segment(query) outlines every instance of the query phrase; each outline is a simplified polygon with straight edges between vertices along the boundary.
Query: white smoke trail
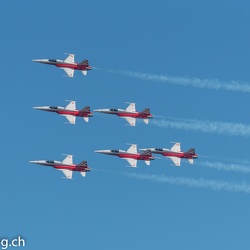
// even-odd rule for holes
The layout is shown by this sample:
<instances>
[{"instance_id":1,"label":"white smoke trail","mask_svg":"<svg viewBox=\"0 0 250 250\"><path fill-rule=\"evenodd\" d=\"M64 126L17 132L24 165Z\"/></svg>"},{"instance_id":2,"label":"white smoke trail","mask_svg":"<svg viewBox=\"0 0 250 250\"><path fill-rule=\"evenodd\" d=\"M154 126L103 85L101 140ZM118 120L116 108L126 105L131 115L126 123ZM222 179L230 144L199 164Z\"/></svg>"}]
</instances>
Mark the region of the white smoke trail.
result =
<instances>
[{"instance_id":1,"label":"white smoke trail","mask_svg":"<svg viewBox=\"0 0 250 250\"><path fill-rule=\"evenodd\" d=\"M241 123L219 122L215 122L207 120L189 119L182 119L174 118L172 119L167 119L169 120L164 119L158 120L156 119L152 120L151 124L153 124L159 127L166 128L172 128L185 130L198 131L206 133L223 135L236 136L249 137L250 135L250 125L243 124Z\"/></svg>"},{"instance_id":2,"label":"white smoke trail","mask_svg":"<svg viewBox=\"0 0 250 250\"><path fill-rule=\"evenodd\" d=\"M160 175L137 174L134 173L130 174L127 174L127 176L138 179L147 180L155 182L165 183L173 185L192 187L207 189L211 189L215 191L219 191L238 192L243 192L249 194L250 194L250 185L244 181L239 183L234 183L223 181L212 180L200 178L199 179L180 177L176 177Z\"/></svg>"},{"instance_id":3,"label":"white smoke trail","mask_svg":"<svg viewBox=\"0 0 250 250\"><path fill-rule=\"evenodd\" d=\"M135 78L136 78L149 81L157 81L159 82L172 84L184 86L190 86L198 88L203 88L215 90L237 91L239 92L250 93L250 84L240 84L239 82L235 81L223 82L217 79L203 79L195 78L183 77L175 76L163 75L159 75L143 73L127 71L119 71L119 73Z\"/></svg>"},{"instance_id":4,"label":"white smoke trail","mask_svg":"<svg viewBox=\"0 0 250 250\"><path fill-rule=\"evenodd\" d=\"M219 162L211 162L205 161L207 162L199 162L199 165L215 169L217 170L228 171L237 172L235 173L249 174L250 172L250 167L244 165L236 164L230 164Z\"/></svg>"}]
</instances>

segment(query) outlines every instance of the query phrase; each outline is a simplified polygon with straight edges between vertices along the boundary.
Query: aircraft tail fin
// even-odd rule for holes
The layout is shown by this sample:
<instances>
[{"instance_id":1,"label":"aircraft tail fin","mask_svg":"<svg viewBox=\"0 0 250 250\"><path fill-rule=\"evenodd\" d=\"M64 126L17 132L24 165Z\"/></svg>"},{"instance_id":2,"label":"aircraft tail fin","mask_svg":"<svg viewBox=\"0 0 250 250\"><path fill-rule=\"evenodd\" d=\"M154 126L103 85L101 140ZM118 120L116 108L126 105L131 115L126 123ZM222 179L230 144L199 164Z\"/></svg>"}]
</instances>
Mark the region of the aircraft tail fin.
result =
<instances>
[{"instance_id":1,"label":"aircraft tail fin","mask_svg":"<svg viewBox=\"0 0 250 250\"><path fill-rule=\"evenodd\" d=\"M150 109L148 108L146 108L139 113L141 114L150 115Z\"/></svg>"},{"instance_id":2,"label":"aircraft tail fin","mask_svg":"<svg viewBox=\"0 0 250 250\"><path fill-rule=\"evenodd\" d=\"M187 154L195 155L195 149L194 148L190 148L189 150L184 153Z\"/></svg>"},{"instance_id":3,"label":"aircraft tail fin","mask_svg":"<svg viewBox=\"0 0 250 250\"><path fill-rule=\"evenodd\" d=\"M84 160L78 164L76 165L79 167L87 167L87 161Z\"/></svg>"},{"instance_id":4,"label":"aircraft tail fin","mask_svg":"<svg viewBox=\"0 0 250 250\"><path fill-rule=\"evenodd\" d=\"M80 113L90 113L90 106L86 106L80 110Z\"/></svg>"},{"instance_id":5,"label":"aircraft tail fin","mask_svg":"<svg viewBox=\"0 0 250 250\"><path fill-rule=\"evenodd\" d=\"M79 65L88 66L89 66L88 60L84 59L86 60L83 60L83 61L79 63Z\"/></svg>"},{"instance_id":6,"label":"aircraft tail fin","mask_svg":"<svg viewBox=\"0 0 250 250\"><path fill-rule=\"evenodd\" d=\"M146 155L151 156L152 154L151 150L149 149L148 149L142 153L144 154L142 155Z\"/></svg>"}]
</instances>

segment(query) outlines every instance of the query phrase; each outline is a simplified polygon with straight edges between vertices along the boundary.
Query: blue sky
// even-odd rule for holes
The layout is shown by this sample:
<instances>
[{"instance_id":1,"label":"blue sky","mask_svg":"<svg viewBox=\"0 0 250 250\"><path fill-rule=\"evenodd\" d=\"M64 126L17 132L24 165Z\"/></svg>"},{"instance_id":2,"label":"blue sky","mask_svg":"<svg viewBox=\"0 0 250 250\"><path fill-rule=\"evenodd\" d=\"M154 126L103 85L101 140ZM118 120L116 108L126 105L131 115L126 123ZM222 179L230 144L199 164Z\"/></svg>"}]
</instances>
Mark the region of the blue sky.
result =
<instances>
[{"instance_id":1,"label":"blue sky","mask_svg":"<svg viewBox=\"0 0 250 250\"><path fill-rule=\"evenodd\" d=\"M249 61L250 56L249 1L183 1L139 1L67 1L53 2L45 0L41 2L28 1L2 2L0 10L1 40L1 104L2 108L1 137L2 146L1 183L1 218L0 238L21 236L26 239L28 249L157 249L246 249L249 244L250 171L249 144L250 135L249 92L209 89L210 84L219 83L226 87L234 81L247 88L250 84ZM65 118L57 115L34 110L33 106L52 105L67 106L66 100L76 100L78 109L90 104L91 109L118 107L126 108L125 102L135 102L139 111L149 106L153 115L158 116L148 126L139 120L136 127L129 127L124 120L112 116L97 114L87 123L78 118L76 126L65 124ZM180 169L172 166L170 160L162 157L152 162L150 167L139 161L137 169L126 168L127 162L121 159L94 153L94 150L115 148L124 150L129 147L126 143L137 143L139 148L152 147L171 147L170 141L180 141L184 151L194 146L199 157L193 166L183 160ZM73 154L76 163L86 160L93 170L84 178L74 172L72 182L62 178L62 173L53 169L30 164L28 160L50 159L63 160L63 154ZM63 77L64 72L57 68L31 62L34 58L53 58L64 59L64 52L76 53L76 62L87 58L91 65L100 69L92 70L86 77L77 71L73 79ZM156 76L153 81L136 77L134 73L143 73ZM194 87L192 83L197 77L203 85L205 78L210 82L202 88ZM175 80L181 79L192 81L188 86L177 85ZM170 77L174 80L161 82L157 80L159 76Z\"/></svg>"}]
</instances>

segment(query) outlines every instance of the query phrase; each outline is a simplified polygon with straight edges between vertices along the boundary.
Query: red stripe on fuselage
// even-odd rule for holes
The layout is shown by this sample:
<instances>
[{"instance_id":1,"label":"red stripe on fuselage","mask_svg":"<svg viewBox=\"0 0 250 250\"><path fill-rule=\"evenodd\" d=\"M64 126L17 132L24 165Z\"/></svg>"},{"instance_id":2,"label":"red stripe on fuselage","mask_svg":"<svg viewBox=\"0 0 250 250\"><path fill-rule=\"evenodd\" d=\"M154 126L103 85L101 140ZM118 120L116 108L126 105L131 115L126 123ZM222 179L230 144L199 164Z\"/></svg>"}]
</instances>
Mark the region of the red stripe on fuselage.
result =
<instances>
[{"instance_id":1,"label":"red stripe on fuselage","mask_svg":"<svg viewBox=\"0 0 250 250\"><path fill-rule=\"evenodd\" d=\"M153 156L151 155L135 154L123 153L125 154L120 154L116 155L119 156L121 158L130 158L138 160L148 160L153 159Z\"/></svg>"},{"instance_id":2,"label":"red stripe on fuselage","mask_svg":"<svg viewBox=\"0 0 250 250\"><path fill-rule=\"evenodd\" d=\"M114 113L120 117L129 117L138 118L145 119L150 117L151 119L152 115L143 114L137 113Z\"/></svg>"},{"instance_id":3,"label":"red stripe on fuselage","mask_svg":"<svg viewBox=\"0 0 250 250\"><path fill-rule=\"evenodd\" d=\"M80 167L76 165L72 165L74 166L54 166L54 168L58 169L62 169L62 170L64 169L74 171L78 171L82 172L89 171L88 167L86 170L86 167Z\"/></svg>"},{"instance_id":4,"label":"red stripe on fuselage","mask_svg":"<svg viewBox=\"0 0 250 250\"><path fill-rule=\"evenodd\" d=\"M75 64L59 63L54 65L57 67L62 68L68 68L76 70L89 70L90 68L90 66L81 65Z\"/></svg>"},{"instance_id":5,"label":"red stripe on fuselage","mask_svg":"<svg viewBox=\"0 0 250 250\"><path fill-rule=\"evenodd\" d=\"M81 117L88 117L90 115L91 117L92 113L82 112L78 110L73 111L67 110L55 110L55 112L61 115L69 115Z\"/></svg>"},{"instance_id":6,"label":"red stripe on fuselage","mask_svg":"<svg viewBox=\"0 0 250 250\"><path fill-rule=\"evenodd\" d=\"M171 157L186 158L191 159L196 155L188 154L187 154L183 152L162 152L164 153L160 153L164 156L170 157L173 156Z\"/></svg>"}]
</instances>

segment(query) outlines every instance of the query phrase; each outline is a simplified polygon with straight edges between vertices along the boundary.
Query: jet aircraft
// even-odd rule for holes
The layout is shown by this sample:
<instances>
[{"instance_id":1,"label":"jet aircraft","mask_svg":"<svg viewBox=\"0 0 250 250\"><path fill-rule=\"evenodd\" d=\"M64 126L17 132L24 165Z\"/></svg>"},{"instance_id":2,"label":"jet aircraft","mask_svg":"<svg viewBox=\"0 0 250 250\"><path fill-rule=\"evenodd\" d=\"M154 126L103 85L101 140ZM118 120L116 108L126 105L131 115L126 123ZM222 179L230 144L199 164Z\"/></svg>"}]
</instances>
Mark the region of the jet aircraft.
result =
<instances>
[{"instance_id":1,"label":"jet aircraft","mask_svg":"<svg viewBox=\"0 0 250 250\"><path fill-rule=\"evenodd\" d=\"M75 124L76 117L83 117L83 119L87 122L89 121L89 117L91 117L93 116L91 112L90 111L90 107L88 106L84 107L83 109L79 110L76 109L76 102L74 101L70 101L70 102L65 108L60 106L44 106L32 107L39 110L41 110L51 112L55 112L59 114L60 115L65 116L67 119L71 124Z\"/></svg>"},{"instance_id":2,"label":"jet aircraft","mask_svg":"<svg viewBox=\"0 0 250 250\"><path fill-rule=\"evenodd\" d=\"M87 71L90 70L91 70L91 66L89 66L88 60L83 60L82 62L78 63L76 63L74 58L74 54L69 54L69 56L63 61L64 60L54 59L36 59L31 61L36 62L37 62L45 64L54 65L64 70L69 77L73 77L74 75L74 70L80 70L85 75L87 75Z\"/></svg>"},{"instance_id":3,"label":"jet aircraft","mask_svg":"<svg viewBox=\"0 0 250 250\"><path fill-rule=\"evenodd\" d=\"M97 150L94 152L110 155L114 155L126 160L127 160L132 167L136 167L137 165L137 160L144 160L147 165L150 165L150 161L155 159L154 158L150 150L147 150L143 153L138 153L137 150L137 146L136 144L132 144L130 148L126 151L122 150Z\"/></svg>"},{"instance_id":4,"label":"jet aircraft","mask_svg":"<svg viewBox=\"0 0 250 250\"><path fill-rule=\"evenodd\" d=\"M114 108L108 109L97 109L93 111L95 112L99 112L107 114L114 114L122 118L125 118L127 121L131 126L135 126L136 124L136 118L141 118L147 125L149 121L148 120L149 118L153 118L153 116L154 115L150 114L150 109L148 108L146 108L140 112L137 112L135 108L135 103L130 103L130 104L125 110L121 109Z\"/></svg>"},{"instance_id":5,"label":"jet aircraft","mask_svg":"<svg viewBox=\"0 0 250 250\"><path fill-rule=\"evenodd\" d=\"M157 154L161 154L171 159L176 166L180 166L181 162L181 158L183 158L188 159L189 163L193 165L194 159L198 158L198 156L195 152L195 150L194 148L190 148L188 151L184 152L182 152L180 147L180 143L176 142L171 149L161 148L149 148L141 149L139 150L146 151L151 150L152 153Z\"/></svg>"},{"instance_id":6,"label":"jet aircraft","mask_svg":"<svg viewBox=\"0 0 250 250\"><path fill-rule=\"evenodd\" d=\"M87 171L90 171L90 169L87 164L87 161L82 161L81 163L77 164L73 164L73 156L71 155L67 155L67 156L62 162L53 160L44 160L28 161L31 163L38 164L40 165L53 167L56 169L61 170L66 177L68 179L72 179L72 175L73 171L81 172L80 173L84 178L85 176Z\"/></svg>"}]
</instances>

